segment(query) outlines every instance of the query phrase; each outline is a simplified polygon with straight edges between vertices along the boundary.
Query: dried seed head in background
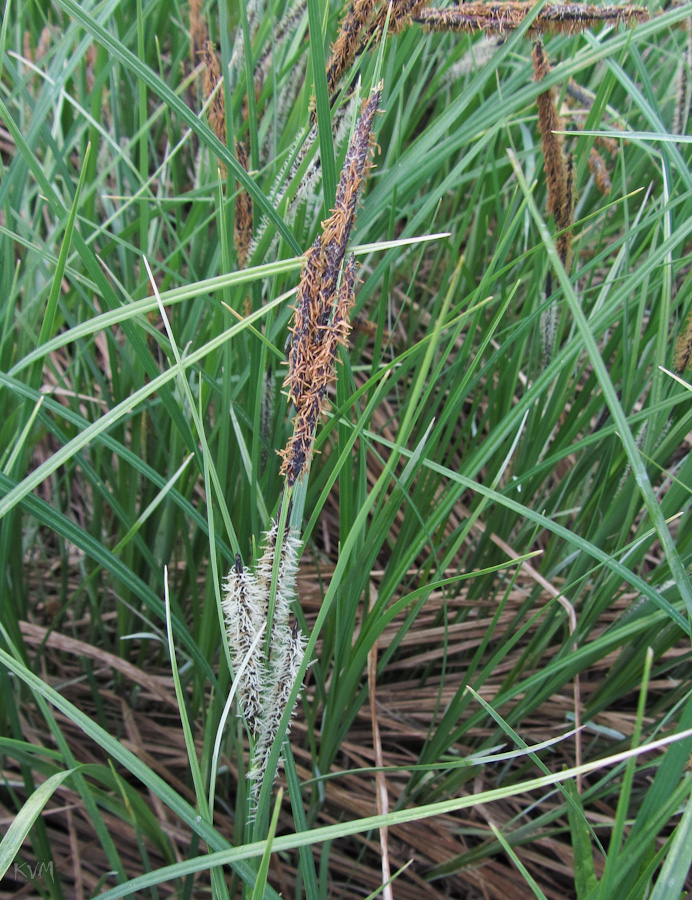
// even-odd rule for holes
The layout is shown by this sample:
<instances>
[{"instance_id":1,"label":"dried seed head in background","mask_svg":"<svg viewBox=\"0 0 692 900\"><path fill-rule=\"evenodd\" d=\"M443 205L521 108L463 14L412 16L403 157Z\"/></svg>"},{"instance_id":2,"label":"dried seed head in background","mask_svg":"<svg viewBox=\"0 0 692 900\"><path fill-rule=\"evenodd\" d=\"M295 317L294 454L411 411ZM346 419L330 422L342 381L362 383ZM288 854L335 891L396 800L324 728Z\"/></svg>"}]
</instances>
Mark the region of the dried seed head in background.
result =
<instances>
[{"instance_id":1,"label":"dried seed head in background","mask_svg":"<svg viewBox=\"0 0 692 900\"><path fill-rule=\"evenodd\" d=\"M566 159L563 152L563 136L555 132L563 131L564 125L558 114L554 92L550 89L538 95L537 99L538 113L538 121L542 143L548 192L547 209L553 216L558 230L568 229L572 222L572 173L571 158ZM551 70L542 42L538 41L534 47L533 54L534 76L536 81L542 81ZM571 249L571 233L569 230L558 236L556 243L563 265L568 266Z\"/></svg>"},{"instance_id":2,"label":"dried seed head in background","mask_svg":"<svg viewBox=\"0 0 692 900\"><path fill-rule=\"evenodd\" d=\"M216 136L222 144L226 145L226 126L225 103L219 63L213 44L207 40L203 51L205 65L204 88L205 99L211 98L207 111L208 121ZM253 232L253 206L251 196L236 182L236 198L234 232L234 241L239 269L246 268ZM234 139L234 146L237 159L245 171L249 171L247 152L242 142ZM219 160L219 168L223 178L226 174L226 168L223 162Z\"/></svg>"},{"instance_id":3,"label":"dried seed head in background","mask_svg":"<svg viewBox=\"0 0 692 900\"><path fill-rule=\"evenodd\" d=\"M533 0L522 2L487 3L477 2L467 3L443 9L423 9L415 15L414 21L424 26L429 31L453 31L472 34L481 29L488 34L503 34L518 28L535 5ZM649 14L644 7L630 5L618 7L599 6L574 3L551 3L544 6L529 28L529 34L556 33L572 34L604 24L632 26L648 20Z\"/></svg>"},{"instance_id":4,"label":"dried seed head in background","mask_svg":"<svg viewBox=\"0 0 692 900\"><path fill-rule=\"evenodd\" d=\"M361 35L371 20L375 7L375 0L354 0L348 8L340 26L338 35L332 47L331 54L327 67L327 87L330 95L334 93L344 72L349 69L356 55L360 42Z\"/></svg>"},{"instance_id":5,"label":"dried seed head in background","mask_svg":"<svg viewBox=\"0 0 692 900\"><path fill-rule=\"evenodd\" d=\"M234 230L234 243L236 251L238 265L240 269L246 268L253 234L253 208L252 199L246 190L241 187L240 183L236 182L236 196ZM246 172L250 169L245 145L235 139L234 143L237 160Z\"/></svg>"},{"instance_id":6,"label":"dried seed head in background","mask_svg":"<svg viewBox=\"0 0 692 900\"><path fill-rule=\"evenodd\" d=\"M566 98L571 107L577 104L581 109L575 110L573 114L579 126L583 128L586 116L593 107L595 96L576 82L570 77L566 89ZM595 138L595 143L604 148L611 154L619 153L620 142L614 138L604 135L600 135ZM620 122L616 121L611 123L612 127L619 130L625 130Z\"/></svg>"},{"instance_id":7,"label":"dried seed head in background","mask_svg":"<svg viewBox=\"0 0 692 900\"><path fill-rule=\"evenodd\" d=\"M256 64L254 73L255 89L256 94L260 92L273 63L274 51L283 42L285 38L293 33L306 11L306 0L299 0L296 4L285 12L283 17L274 30L273 37L262 52Z\"/></svg>"},{"instance_id":8,"label":"dried seed head in background","mask_svg":"<svg viewBox=\"0 0 692 900\"><path fill-rule=\"evenodd\" d=\"M428 0L391 0L391 4L385 0L380 0L376 10L376 0L353 0L341 23L338 36L333 45L327 68L327 82L332 104L336 101L339 82L345 72L351 68L352 64L368 47L373 48L379 44L384 34L384 28L389 15L388 34L397 34L410 24L421 9Z\"/></svg>"},{"instance_id":9,"label":"dried seed head in background","mask_svg":"<svg viewBox=\"0 0 692 900\"><path fill-rule=\"evenodd\" d=\"M680 376L692 363L692 310L688 316L684 326L680 332L676 342L674 356L674 371Z\"/></svg>"},{"instance_id":10,"label":"dried seed head in background","mask_svg":"<svg viewBox=\"0 0 692 900\"><path fill-rule=\"evenodd\" d=\"M306 470L311 456L316 426L324 409L327 388L334 378L334 364L338 345L346 343L349 330L349 313L353 303L353 287L355 279L355 262L352 258L346 266L341 289L337 291L338 279L353 225L359 193L370 166L369 157L373 142L373 122L381 97L381 86L377 86L365 104L346 155L337 191L335 206L331 216L323 223L323 230L307 253L298 289L293 326L293 342L289 359L289 371L285 383L296 409L293 434L287 446L281 453L283 460L281 471L291 486Z\"/></svg>"},{"instance_id":11,"label":"dried seed head in background","mask_svg":"<svg viewBox=\"0 0 692 900\"><path fill-rule=\"evenodd\" d=\"M205 64L204 85L204 92L205 100L211 98L207 111L207 117L210 125L215 134L224 145L226 141L225 101L221 81L221 73L219 63L212 43L207 41L204 46L203 56Z\"/></svg>"},{"instance_id":12,"label":"dried seed head in background","mask_svg":"<svg viewBox=\"0 0 692 900\"><path fill-rule=\"evenodd\" d=\"M391 0L391 9L389 3L382 2L372 22L362 37L360 47L358 52L362 52L372 38L376 45L382 38L388 14L390 19L387 28L387 34L398 34L406 27L410 25L428 0Z\"/></svg>"},{"instance_id":13,"label":"dried seed head in background","mask_svg":"<svg viewBox=\"0 0 692 900\"><path fill-rule=\"evenodd\" d=\"M600 153L592 146L588 160L588 166L595 178L596 183L599 190L604 196L608 196L612 188L612 183L604 160Z\"/></svg>"},{"instance_id":14,"label":"dried seed head in background","mask_svg":"<svg viewBox=\"0 0 692 900\"><path fill-rule=\"evenodd\" d=\"M208 40L208 33L205 19L202 14L202 0L190 0L189 6L190 22L190 59L193 70L199 64L199 57L203 52Z\"/></svg>"}]
</instances>

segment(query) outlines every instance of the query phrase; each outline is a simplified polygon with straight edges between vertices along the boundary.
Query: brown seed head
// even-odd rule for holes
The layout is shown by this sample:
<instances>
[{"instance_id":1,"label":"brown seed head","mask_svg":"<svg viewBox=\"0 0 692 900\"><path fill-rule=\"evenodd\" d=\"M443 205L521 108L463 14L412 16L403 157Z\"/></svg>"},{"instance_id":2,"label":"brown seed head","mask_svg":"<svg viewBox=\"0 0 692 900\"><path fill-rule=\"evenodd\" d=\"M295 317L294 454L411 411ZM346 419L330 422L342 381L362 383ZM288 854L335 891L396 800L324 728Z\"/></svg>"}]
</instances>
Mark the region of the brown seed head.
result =
<instances>
[{"instance_id":1,"label":"brown seed head","mask_svg":"<svg viewBox=\"0 0 692 900\"><path fill-rule=\"evenodd\" d=\"M253 233L253 208L252 199L246 190L242 189L240 183L236 182L237 195L236 200L234 230L234 243L239 267L244 269L247 265L248 255ZM249 166L247 152L243 144L236 140L234 144L237 158L241 166L248 172Z\"/></svg>"},{"instance_id":2,"label":"brown seed head","mask_svg":"<svg viewBox=\"0 0 692 900\"><path fill-rule=\"evenodd\" d=\"M219 63L212 43L207 41L204 46L203 55L205 64L204 87L205 98L212 97L207 113L209 124L221 143L226 144L225 100L222 88L218 87L221 80L221 73ZM223 174L226 168L222 165Z\"/></svg>"},{"instance_id":3,"label":"brown seed head","mask_svg":"<svg viewBox=\"0 0 692 900\"><path fill-rule=\"evenodd\" d=\"M327 67L327 87L330 95L334 93L344 72L348 70L353 62L360 42L361 35L369 23L375 8L375 0L353 0L342 20L337 38L332 47L330 58Z\"/></svg>"},{"instance_id":4,"label":"brown seed head","mask_svg":"<svg viewBox=\"0 0 692 900\"><path fill-rule=\"evenodd\" d=\"M592 147L588 160L588 164L590 171L594 174L596 183L599 190L603 195L608 196L612 188L612 184L604 159L596 149Z\"/></svg>"},{"instance_id":5,"label":"brown seed head","mask_svg":"<svg viewBox=\"0 0 692 900\"><path fill-rule=\"evenodd\" d=\"M193 69L198 65L199 57L203 52L208 40L208 33L206 23L202 14L202 0L190 0L189 6L190 18L190 58Z\"/></svg>"},{"instance_id":6,"label":"brown seed head","mask_svg":"<svg viewBox=\"0 0 692 900\"><path fill-rule=\"evenodd\" d=\"M471 2L443 9L422 9L414 17L414 21L424 26L429 31L454 31L464 33L473 33L479 29L491 34L503 34L518 28L536 4L530 0L526 2ZM560 33L572 34L604 24L621 24L632 26L648 20L649 16L645 8L636 6L608 7L576 3L553 3L545 5L529 27L529 34Z\"/></svg>"},{"instance_id":7,"label":"brown seed head","mask_svg":"<svg viewBox=\"0 0 692 900\"><path fill-rule=\"evenodd\" d=\"M678 337L676 342L674 356L674 370L679 376L692 364L692 310L686 320L685 324Z\"/></svg>"},{"instance_id":8,"label":"brown seed head","mask_svg":"<svg viewBox=\"0 0 692 900\"><path fill-rule=\"evenodd\" d=\"M289 486L294 484L307 468L312 451L316 426L325 408L327 389L334 379L334 364L338 346L347 342L350 326L349 317L354 301L355 260L352 256L345 268L341 286L337 291L338 279L353 225L358 197L369 167L369 155L373 144L372 127L381 96L380 85L365 103L346 156L337 190L335 206L330 217L322 223L323 231L306 254L294 310L293 342L289 358L289 371L285 383L296 409L292 436L281 455L283 459L281 472L286 476Z\"/></svg>"},{"instance_id":9,"label":"brown seed head","mask_svg":"<svg viewBox=\"0 0 692 900\"><path fill-rule=\"evenodd\" d=\"M557 227L561 230L569 227L572 222L572 193L571 162L566 163L563 151L563 136L554 132L562 131L563 123L558 115L555 97L552 89L537 95L538 119L544 157L548 194L547 209L553 215ZM534 47L533 54L534 76L536 81L542 81L550 71L550 66L542 44L539 40ZM567 265L570 248L569 232L559 237L557 245L563 264Z\"/></svg>"}]
</instances>

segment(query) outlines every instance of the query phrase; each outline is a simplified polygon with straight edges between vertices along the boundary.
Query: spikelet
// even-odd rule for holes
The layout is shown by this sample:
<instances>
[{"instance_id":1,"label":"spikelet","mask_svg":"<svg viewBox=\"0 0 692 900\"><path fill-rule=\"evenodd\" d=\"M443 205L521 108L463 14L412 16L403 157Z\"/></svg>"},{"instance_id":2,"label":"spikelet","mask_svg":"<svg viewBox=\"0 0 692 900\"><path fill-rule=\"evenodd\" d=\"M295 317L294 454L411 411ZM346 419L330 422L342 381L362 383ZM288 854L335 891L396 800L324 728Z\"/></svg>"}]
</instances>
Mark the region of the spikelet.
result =
<instances>
[{"instance_id":1,"label":"spikelet","mask_svg":"<svg viewBox=\"0 0 692 900\"><path fill-rule=\"evenodd\" d=\"M55 34L53 29L50 25L46 25L42 30L35 53L35 61L37 62L43 58L48 52L55 39Z\"/></svg>"},{"instance_id":2,"label":"spikelet","mask_svg":"<svg viewBox=\"0 0 692 900\"><path fill-rule=\"evenodd\" d=\"M675 345L674 360L673 365L675 373L680 375L692 364L692 310L686 320L684 326L680 332Z\"/></svg>"},{"instance_id":3,"label":"spikelet","mask_svg":"<svg viewBox=\"0 0 692 900\"><path fill-rule=\"evenodd\" d=\"M685 21L687 37L687 46L683 53L676 73L675 84L675 101L671 133L676 134L685 134L687 127L690 105L692 97L692 84L690 80L690 69L692 65L692 22L689 17Z\"/></svg>"},{"instance_id":4,"label":"spikelet","mask_svg":"<svg viewBox=\"0 0 692 900\"><path fill-rule=\"evenodd\" d=\"M344 72L350 68L353 62L360 43L361 35L370 22L375 9L375 0L352 0L342 20L336 40L332 46L330 58L327 65L327 85L330 96L334 93Z\"/></svg>"},{"instance_id":5,"label":"spikelet","mask_svg":"<svg viewBox=\"0 0 692 900\"><path fill-rule=\"evenodd\" d=\"M261 690L261 713L256 734L257 738L253 754L253 764L248 775L252 783L252 807L256 805L269 754L303 659L305 650L305 638L295 625L289 625L290 605L295 598L295 580L297 569L297 554L301 543L292 531L286 530L279 558L275 604L271 633L269 658L264 657L264 675ZM278 535L278 523L273 521L272 526L265 536L265 548L257 568L256 579L259 587L269 599Z\"/></svg>"},{"instance_id":6,"label":"spikelet","mask_svg":"<svg viewBox=\"0 0 692 900\"><path fill-rule=\"evenodd\" d=\"M199 56L203 53L208 41L208 34L206 22L202 14L202 0L190 0L189 6L190 22L189 28L190 36L190 59L193 70L197 65L199 60Z\"/></svg>"},{"instance_id":7,"label":"spikelet","mask_svg":"<svg viewBox=\"0 0 692 900\"><path fill-rule=\"evenodd\" d=\"M364 51L370 42L375 46L382 40L385 24L389 15L389 21L387 26L389 35L396 35L413 22L420 13L427 0L391 0L391 4L386 2L381 4L372 21L362 35L356 54L357 57Z\"/></svg>"},{"instance_id":8,"label":"spikelet","mask_svg":"<svg viewBox=\"0 0 692 900\"><path fill-rule=\"evenodd\" d=\"M556 248L564 267L569 268L571 261L571 254L572 234L571 227L573 220L573 156L569 153L565 159L565 182L564 205L555 219L558 228L563 229L556 237Z\"/></svg>"},{"instance_id":9,"label":"spikelet","mask_svg":"<svg viewBox=\"0 0 692 900\"><path fill-rule=\"evenodd\" d=\"M378 334L378 325L374 322L360 314L352 315L351 324L352 331L363 334L370 338L376 338ZM390 330L382 329L382 338L384 342L389 342L392 336Z\"/></svg>"},{"instance_id":10,"label":"spikelet","mask_svg":"<svg viewBox=\"0 0 692 900\"><path fill-rule=\"evenodd\" d=\"M594 148L592 148L587 162L590 170L594 176L598 189L603 195L608 196L612 188L612 183L604 160L600 153Z\"/></svg>"},{"instance_id":11,"label":"spikelet","mask_svg":"<svg viewBox=\"0 0 692 900\"><path fill-rule=\"evenodd\" d=\"M276 177L272 186L271 195L273 203L276 209L281 202L303 163L316 141L318 133L317 127L313 125L302 145L298 147L298 137L294 144L285 164ZM301 205L315 201L317 183L321 175L321 162L319 146L315 155L306 168L295 195L289 204L285 217L286 224L292 224ZM359 87L350 95L347 102L336 110L332 119L333 142L335 150L340 147L347 133ZM269 218L263 214L249 250L249 257L253 256L269 225Z\"/></svg>"},{"instance_id":12,"label":"spikelet","mask_svg":"<svg viewBox=\"0 0 692 900\"><path fill-rule=\"evenodd\" d=\"M285 383L296 410L292 436L281 454L283 461L281 470L291 487L307 469L311 456L316 426L324 410L327 388L334 378L334 363L338 346L347 342L355 278L355 260L351 258L345 268L341 289L337 290L338 279L353 225L359 193L370 166L369 157L373 143L372 128L381 95L380 85L365 103L345 159L336 195L335 207L306 256L298 289L292 329L293 341L289 359L289 371Z\"/></svg>"},{"instance_id":13,"label":"spikelet","mask_svg":"<svg viewBox=\"0 0 692 900\"><path fill-rule=\"evenodd\" d=\"M548 194L547 208L554 218L557 227L561 232L572 224L572 167L571 158L564 159L562 135L554 133L563 129L563 123L559 116L553 91L548 89L537 97L538 119L544 157ZM539 40L534 46L533 57L535 81L542 81L551 70L542 44ZM556 245L562 261L566 268L569 264L571 245L571 231L567 230L557 238Z\"/></svg>"},{"instance_id":14,"label":"spikelet","mask_svg":"<svg viewBox=\"0 0 692 900\"><path fill-rule=\"evenodd\" d=\"M236 199L234 229L234 241L239 269L246 268L252 239L253 227L253 208L252 199L246 190L241 187L240 183L236 182L237 195ZM236 140L234 141L236 156L241 166L248 172L249 166L246 149L243 144Z\"/></svg>"},{"instance_id":15,"label":"spikelet","mask_svg":"<svg viewBox=\"0 0 692 900\"><path fill-rule=\"evenodd\" d=\"M301 544L293 531L285 529L281 549L277 551L278 523L273 521L263 540L263 552L254 573L243 567L238 556L224 584L225 597L222 602L232 663L235 673L245 661L245 667L236 686L239 704L251 733L255 739L252 765L248 776L253 783L252 796L255 805L271 748L304 656L305 639L296 626L289 624L291 603L295 598L295 582L298 554ZM273 622L267 622L270 605L272 576L277 552L279 553ZM255 641L265 623L268 630L268 638Z\"/></svg>"},{"instance_id":16,"label":"spikelet","mask_svg":"<svg viewBox=\"0 0 692 900\"><path fill-rule=\"evenodd\" d=\"M337 88L342 76L352 65L355 59L362 55L368 47L375 48L380 42L384 34L384 28L388 18L388 34L397 34L410 24L428 0L390 0L390 2L381 2L375 12L375 0L352 0L341 23L339 33L333 45L327 68L327 85L331 96L330 101L333 107L338 95ZM315 123L316 117L314 107L311 114L311 122Z\"/></svg>"},{"instance_id":17,"label":"spikelet","mask_svg":"<svg viewBox=\"0 0 692 900\"><path fill-rule=\"evenodd\" d=\"M299 63L292 68L286 82L275 99L275 113L271 118L265 139L262 143L260 154L260 158L263 164L269 162L271 155L271 151L277 137L283 134L288 116L295 105L296 99L305 79L305 66Z\"/></svg>"},{"instance_id":18,"label":"spikelet","mask_svg":"<svg viewBox=\"0 0 692 900\"><path fill-rule=\"evenodd\" d=\"M252 644L267 618L269 595L261 590L254 576L248 569L243 567L239 555L224 583L224 598L222 603L227 629L227 636L233 667L236 672L250 652ZM261 695L265 672L264 645L260 642L248 659L242 678L237 688L238 701L252 735L258 732L262 710Z\"/></svg>"},{"instance_id":19,"label":"spikelet","mask_svg":"<svg viewBox=\"0 0 692 900\"><path fill-rule=\"evenodd\" d=\"M273 638L274 641L270 666L270 674L263 693L263 705L265 716L262 721L262 728L257 737L253 755L253 764L248 774L248 778L251 782L251 808L256 809L269 754L277 734L281 718L290 698L305 652L306 640L296 626L284 625L275 627ZM294 707L291 712L291 718L295 711Z\"/></svg>"},{"instance_id":20,"label":"spikelet","mask_svg":"<svg viewBox=\"0 0 692 900\"><path fill-rule=\"evenodd\" d=\"M225 103L219 63L212 43L208 41L204 44L203 55L205 65L204 84L203 88L205 99L209 100L207 111L207 117L211 128L221 143L225 145L226 141L226 128ZM224 178L226 170L224 163L219 160L219 167Z\"/></svg>"},{"instance_id":21,"label":"spikelet","mask_svg":"<svg viewBox=\"0 0 692 900\"><path fill-rule=\"evenodd\" d=\"M210 98L207 114L210 126L222 144L226 145L226 128L225 103L220 68L213 44L207 40L203 53L205 64L204 91L205 97ZM246 268L252 239L253 227L253 206L251 196L236 182L236 201L234 231L234 241L239 269ZM250 170L246 149L240 141L234 140L235 153L239 163L246 171ZM218 161L222 178L227 174L224 162Z\"/></svg>"},{"instance_id":22,"label":"spikelet","mask_svg":"<svg viewBox=\"0 0 692 900\"><path fill-rule=\"evenodd\" d=\"M27 28L23 33L23 48L22 52L25 59L32 62L34 61L34 54L33 49L31 43L31 36L30 32Z\"/></svg>"},{"instance_id":23,"label":"spikelet","mask_svg":"<svg viewBox=\"0 0 692 900\"><path fill-rule=\"evenodd\" d=\"M579 104L583 112L588 113L593 106L595 98L593 94L582 86L570 78L567 85L566 94L568 102L572 105ZM619 150L619 143L616 139L606 136L599 136L595 138L595 143L603 147L611 153L617 153ZM577 120L582 128L585 117L582 116ZM618 123L614 123L614 127L622 130L622 126Z\"/></svg>"},{"instance_id":24,"label":"spikelet","mask_svg":"<svg viewBox=\"0 0 692 900\"><path fill-rule=\"evenodd\" d=\"M274 407L274 385L272 368L271 367L264 373L262 387L262 393L260 409L260 427L262 464L264 469L267 461L267 448L271 442L271 435Z\"/></svg>"},{"instance_id":25,"label":"spikelet","mask_svg":"<svg viewBox=\"0 0 692 900\"><path fill-rule=\"evenodd\" d=\"M487 34L505 34L518 28L535 5L532 0L524 2L471 2L443 9L428 8L420 10L414 17L414 21L429 31L457 32L471 34L481 29ZM549 3L544 6L529 28L529 34L572 34L606 24L632 26L648 20L649 16L646 8L636 6L606 7L575 3Z\"/></svg>"},{"instance_id":26,"label":"spikelet","mask_svg":"<svg viewBox=\"0 0 692 900\"><path fill-rule=\"evenodd\" d=\"M495 54L503 43L496 35L487 35L483 34L479 40L473 43L460 60L451 66L444 76L445 83L454 83L459 79L484 66Z\"/></svg>"},{"instance_id":27,"label":"spikelet","mask_svg":"<svg viewBox=\"0 0 692 900\"><path fill-rule=\"evenodd\" d=\"M255 89L256 93L261 90L267 75L271 67L274 49L282 43L287 34L292 34L305 13L306 7L306 0L298 0L294 7L288 10L274 31L273 40L268 43L256 63L254 73Z\"/></svg>"},{"instance_id":28,"label":"spikelet","mask_svg":"<svg viewBox=\"0 0 692 900\"><path fill-rule=\"evenodd\" d=\"M295 195L289 204L284 220L290 225L294 222L299 209L304 203L309 209L318 202L316 187L322 174L320 153L319 148L309 164L301 180ZM334 152L338 151L347 136L348 128L352 120L357 96L357 89L349 97L347 102L336 110L332 119L333 142ZM294 164L290 180L297 174L297 168Z\"/></svg>"}]
</instances>

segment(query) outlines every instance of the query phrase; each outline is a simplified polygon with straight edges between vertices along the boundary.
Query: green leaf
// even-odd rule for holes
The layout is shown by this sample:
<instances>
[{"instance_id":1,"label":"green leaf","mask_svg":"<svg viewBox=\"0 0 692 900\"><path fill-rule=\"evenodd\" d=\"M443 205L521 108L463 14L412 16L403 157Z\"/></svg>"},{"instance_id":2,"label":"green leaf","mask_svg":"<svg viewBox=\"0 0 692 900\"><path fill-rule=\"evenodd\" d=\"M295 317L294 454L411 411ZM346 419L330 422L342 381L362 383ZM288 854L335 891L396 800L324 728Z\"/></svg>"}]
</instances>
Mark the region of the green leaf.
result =
<instances>
[{"instance_id":1,"label":"green leaf","mask_svg":"<svg viewBox=\"0 0 692 900\"><path fill-rule=\"evenodd\" d=\"M63 782L75 773L76 769L71 769L55 774L42 783L29 797L11 823L0 843L0 879L5 875L28 835L34 823L41 813L46 803Z\"/></svg>"},{"instance_id":2,"label":"green leaf","mask_svg":"<svg viewBox=\"0 0 692 900\"><path fill-rule=\"evenodd\" d=\"M591 833L587 823L580 795L577 790L575 782L567 781L564 785L565 793L571 798L572 803L567 804L567 810L573 851L575 888L578 900L583 900L597 887L597 879L594 865Z\"/></svg>"}]
</instances>

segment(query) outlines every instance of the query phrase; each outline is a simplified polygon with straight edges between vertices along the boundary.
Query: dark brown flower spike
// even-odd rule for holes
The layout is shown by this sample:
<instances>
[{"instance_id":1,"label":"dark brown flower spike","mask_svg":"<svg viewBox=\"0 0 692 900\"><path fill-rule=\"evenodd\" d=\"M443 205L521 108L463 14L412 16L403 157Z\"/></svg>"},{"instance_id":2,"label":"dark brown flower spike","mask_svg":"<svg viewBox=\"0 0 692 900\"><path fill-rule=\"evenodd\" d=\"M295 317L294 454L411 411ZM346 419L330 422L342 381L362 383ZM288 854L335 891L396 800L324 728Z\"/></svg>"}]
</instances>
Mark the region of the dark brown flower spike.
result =
<instances>
[{"instance_id":1,"label":"dark brown flower spike","mask_svg":"<svg viewBox=\"0 0 692 900\"><path fill-rule=\"evenodd\" d=\"M389 2L382 2L372 22L366 31L360 43L363 50L372 37L377 44L381 40L388 15L390 19L387 28L387 34L397 34L413 22L420 13L427 0L392 0L390 12Z\"/></svg>"},{"instance_id":2,"label":"dark brown flower spike","mask_svg":"<svg viewBox=\"0 0 692 900\"><path fill-rule=\"evenodd\" d=\"M594 95L589 91L579 84L572 78L570 78L567 85L567 97L580 105L583 110L590 111L594 102Z\"/></svg>"},{"instance_id":3,"label":"dark brown flower spike","mask_svg":"<svg viewBox=\"0 0 692 900\"><path fill-rule=\"evenodd\" d=\"M511 2L493 3L471 2L443 9L423 9L414 16L414 21L424 26L429 31L454 31L464 33L473 33L481 29L490 34L503 34L518 28L535 5L532 0L524 2ZM632 5L608 7L575 3L554 3L545 5L529 28L529 33L533 35L545 33L553 34L558 33L572 34L604 24L632 26L648 20L649 16L646 8Z\"/></svg>"},{"instance_id":4,"label":"dark brown flower spike","mask_svg":"<svg viewBox=\"0 0 692 900\"><path fill-rule=\"evenodd\" d=\"M224 145L226 141L225 103L223 91L219 84L221 80L221 73L219 63L212 43L207 41L204 46L203 55L205 64L204 87L205 99L211 97L207 112L207 117L210 125L215 134ZM225 167L221 162L222 174L225 174Z\"/></svg>"},{"instance_id":5,"label":"dark brown flower spike","mask_svg":"<svg viewBox=\"0 0 692 900\"><path fill-rule=\"evenodd\" d=\"M241 269L246 267L253 233L253 208L252 199L246 190L241 187L240 183L236 182L237 193L236 198L234 230L234 242L238 264ZM243 144L236 140L234 143L237 160L246 172L250 169L246 150Z\"/></svg>"},{"instance_id":6,"label":"dark brown flower spike","mask_svg":"<svg viewBox=\"0 0 692 900\"><path fill-rule=\"evenodd\" d=\"M203 52L208 40L208 33L205 19L202 14L202 0L190 0L189 6L190 20L190 57L193 69L197 66L199 61L199 57Z\"/></svg>"},{"instance_id":7,"label":"dark brown flower spike","mask_svg":"<svg viewBox=\"0 0 692 900\"><path fill-rule=\"evenodd\" d=\"M678 337L676 342L674 356L674 371L680 376L692 363L692 310L686 320L685 324Z\"/></svg>"},{"instance_id":8,"label":"dark brown flower spike","mask_svg":"<svg viewBox=\"0 0 692 900\"><path fill-rule=\"evenodd\" d=\"M557 132L563 130L563 123L558 114L554 92L548 89L537 97L538 119L544 157L548 194L547 209L553 216L558 230L569 229L572 223L572 172L571 159L566 159L563 150L563 136ZM535 44L533 54L534 76L536 81L542 81L550 71L550 65L541 42ZM556 245L562 261L566 268L569 264L572 233L568 230L558 236Z\"/></svg>"},{"instance_id":9,"label":"dark brown flower spike","mask_svg":"<svg viewBox=\"0 0 692 900\"><path fill-rule=\"evenodd\" d=\"M323 230L307 253L298 290L293 323L293 342L289 359L289 371L285 383L296 409L292 436L281 454L283 458L281 470L291 487L306 470L311 456L316 427L325 407L327 388L334 379L334 364L338 346L347 342L350 327L349 316L352 307L355 276L355 261L353 256L345 267L341 285L337 291L338 279L353 225L359 193L370 166L369 157L373 142L372 126L381 96L381 86L377 87L365 104L346 155L337 191L335 207L331 215L323 224Z\"/></svg>"},{"instance_id":10,"label":"dark brown flower spike","mask_svg":"<svg viewBox=\"0 0 692 900\"><path fill-rule=\"evenodd\" d=\"M226 144L226 131L225 102L222 88L219 84L221 80L220 66L212 43L207 41L204 46L203 56L205 64L204 93L207 98L211 97L207 112L209 124L221 143ZM234 241L239 268L246 268L253 231L253 208L251 196L236 182L236 202L234 232ZM246 148L239 140L234 140L235 153L239 163L246 171L250 170ZM223 178L226 173L226 166L219 160L219 168Z\"/></svg>"},{"instance_id":11,"label":"dark brown flower spike","mask_svg":"<svg viewBox=\"0 0 692 900\"><path fill-rule=\"evenodd\" d=\"M330 96L334 93L344 72L349 69L356 55L362 33L369 23L375 10L375 0L354 0L348 8L340 26L338 36L332 47L330 58L327 67L327 86Z\"/></svg>"},{"instance_id":12,"label":"dark brown flower spike","mask_svg":"<svg viewBox=\"0 0 692 900\"><path fill-rule=\"evenodd\" d=\"M327 81L332 107L336 101L339 82L345 71L349 69L355 59L361 55L371 43L374 48L382 40L385 24L389 15L388 34L397 34L410 24L428 0L391 0L391 4L385 0L381 0L377 6L375 0L353 0L342 21L337 39L333 45L327 69Z\"/></svg>"}]
</instances>

